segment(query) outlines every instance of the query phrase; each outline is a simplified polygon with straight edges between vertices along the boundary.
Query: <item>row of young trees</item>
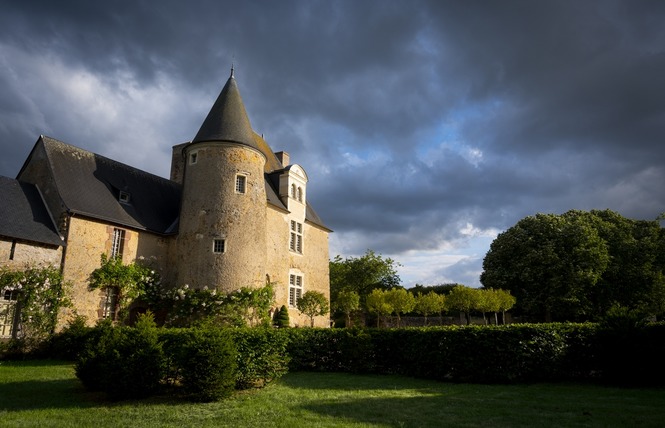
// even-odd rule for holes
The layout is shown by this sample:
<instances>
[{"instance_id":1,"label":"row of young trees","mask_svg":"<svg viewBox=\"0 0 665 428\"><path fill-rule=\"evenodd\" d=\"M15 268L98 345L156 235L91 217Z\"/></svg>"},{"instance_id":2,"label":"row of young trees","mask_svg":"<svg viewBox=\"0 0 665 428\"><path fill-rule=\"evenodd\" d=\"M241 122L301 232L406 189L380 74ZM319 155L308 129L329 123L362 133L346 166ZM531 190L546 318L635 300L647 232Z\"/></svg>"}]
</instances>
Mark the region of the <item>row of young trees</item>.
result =
<instances>
[{"instance_id":1,"label":"row of young trees","mask_svg":"<svg viewBox=\"0 0 665 428\"><path fill-rule=\"evenodd\" d=\"M397 327L401 326L401 316L412 313L420 315L424 318L424 324L427 325L429 316L436 315L442 317L444 313L453 311L465 314L466 323L470 324L470 316L472 312L482 313L485 324L489 322L487 314L494 313L494 324L499 324L498 313L504 314L501 319L505 321L505 312L511 309L515 302L515 298L507 290L477 289L455 284L450 290L449 294L440 294L434 291L430 291L425 294L401 288L393 288L389 290L377 289L372 290L365 298L364 308L360 306L361 299L356 291L343 291L339 292L335 301L337 310L345 315L347 327L351 324L351 316L354 312L364 309L370 314L376 316L377 328L382 318L395 315Z\"/></svg>"},{"instance_id":2,"label":"row of young trees","mask_svg":"<svg viewBox=\"0 0 665 428\"><path fill-rule=\"evenodd\" d=\"M378 326L380 319L389 316L395 316L397 325L401 325L401 316L405 314L417 314L423 316L426 325L428 316L437 315L441 316L448 312L463 312L468 324L471 312L482 313L486 324L488 313L494 313L494 323L499 324L498 313L504 313L515 304L515 298L507 291L496 289L476 289L457 284L450 284L427 287L419 285L407 290L400 286L400 279L397 273L398 263L390 258L385 258L369 249L363 256L343 259L338 255L330 263L330 275L332 306L334 312L345 317L345 325L351 325L352 315L359 313L376 317Z\"/></svg>"}]
</instances>

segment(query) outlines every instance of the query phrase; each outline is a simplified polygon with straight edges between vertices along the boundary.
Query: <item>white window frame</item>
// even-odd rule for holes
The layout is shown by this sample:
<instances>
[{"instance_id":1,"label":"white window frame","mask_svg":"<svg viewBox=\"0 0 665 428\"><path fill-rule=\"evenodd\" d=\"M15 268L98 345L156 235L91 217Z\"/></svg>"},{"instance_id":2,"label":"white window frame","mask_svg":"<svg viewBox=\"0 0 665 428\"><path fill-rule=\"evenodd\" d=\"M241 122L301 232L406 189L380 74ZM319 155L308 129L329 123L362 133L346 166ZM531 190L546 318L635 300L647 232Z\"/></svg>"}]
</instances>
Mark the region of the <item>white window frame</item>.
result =
<instances>
[{"instance_id":1,"label":"white window frame","mask_svg":"<svg viewBox=\"0 0 665 428\"><path fill-rule=\"evenodd\" d=\"M289 301L289 307L293 308L297 307L298 300L302 297L303 293L303 278L302 274L298 273L290 273L289 278L289 293L288 297Z\"/></svg>"},{"instance_id":2,"label":"white window frame","mask_svg":"<svg viewBox=\"0 0 665 428\"><path fill-rule=\"evenodd\" d=\"M122 257L124 249L125 234L125 230L117 228L114 228L113 231L110 254L111 258Z\"/></svg>"},{"instance_id":3,"label":"white window frame","mask_svg":"<svg viewBox=\"0 0 665 428\"><path fill-rule=\"evenodd\" d=\"M212 249L213 253L217 254L221 254L225 253L226 249L226 246L225 239L220 238L217 238L213 239L213 244Z\"/></svg>"},{"instance_id":4,"label":"white window frame","mask_svg":"<svg viewBox=\"0 0 665 428\"><path fill-rule=\"evenodd\" d=\"M236 175L235 184L235 192L238 194L245 194L247 189L247 176L242 174L238 174Z\"/></svg>"},{"instance_id":5,"label":"white window frame","mask_svg":"<svg viewBox=\"0 0 665 428\"><path fill-rule=\"evenodd\" d=\"M16 312L18 296L18 290L5 290L0 297L0 338L12 338L16 321Z\"/></svg>"},{"instance_id":6,"label":"white window frame","mask_svg":"<svg viewBox=\"0 0 665 428\"><path fill-rule=\"evenodd\" d=\"M119 291L118 287L113 287L112 286L104 288L104 295L102 303L102 318L109 318L114 321L116 316L116 311L118 304Z\"/></svg>"},{"instance_id":7,"label":"white window frame","mask_svg":"<svg viewBox=\"0 0 665 428\"><path fill-rule=\"evenodd\" d=\"M290 220L290 234L289 247L290 251L300 254L304 253L303 252L303 224L294 220Z\"/></svg>"}]
</instances>

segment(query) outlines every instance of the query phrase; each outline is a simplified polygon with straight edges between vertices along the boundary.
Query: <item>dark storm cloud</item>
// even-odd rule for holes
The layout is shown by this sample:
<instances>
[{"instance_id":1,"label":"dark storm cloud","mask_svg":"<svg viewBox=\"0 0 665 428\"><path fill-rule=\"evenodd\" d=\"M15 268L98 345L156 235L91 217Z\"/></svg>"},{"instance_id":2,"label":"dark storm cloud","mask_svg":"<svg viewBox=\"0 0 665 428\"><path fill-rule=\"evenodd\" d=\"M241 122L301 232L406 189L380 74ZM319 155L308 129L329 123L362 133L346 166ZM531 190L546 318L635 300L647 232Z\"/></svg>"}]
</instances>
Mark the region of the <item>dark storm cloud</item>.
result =
<instances>
[{"instance_id":1,"label":"dark storm cloud","mask_svg":"<svg viewBox=\"0 0 665 428\"><path fill-rule=\"evenodd\" d=\"M335 232L333 250L356 255L369 248L396 258L419 250L464 252L472 233L495 233L536 212L563 212L569 209L612 208L630 217L651 219L665 209L665 152L662 148L665 121L665 3L658 1L507 1L503 2L387 1L288 1L272 2L166 1L152 2L27 1L4 4L0 19L0 174L14 176L40 132L167 176L170 146L192 138L227 77L232 61L252 124L276 150L286 150L309 171L312 203ZM475 253L431 270L442 278L463 283L479 271L482 254Z\"/></svg>"}]
</instances>

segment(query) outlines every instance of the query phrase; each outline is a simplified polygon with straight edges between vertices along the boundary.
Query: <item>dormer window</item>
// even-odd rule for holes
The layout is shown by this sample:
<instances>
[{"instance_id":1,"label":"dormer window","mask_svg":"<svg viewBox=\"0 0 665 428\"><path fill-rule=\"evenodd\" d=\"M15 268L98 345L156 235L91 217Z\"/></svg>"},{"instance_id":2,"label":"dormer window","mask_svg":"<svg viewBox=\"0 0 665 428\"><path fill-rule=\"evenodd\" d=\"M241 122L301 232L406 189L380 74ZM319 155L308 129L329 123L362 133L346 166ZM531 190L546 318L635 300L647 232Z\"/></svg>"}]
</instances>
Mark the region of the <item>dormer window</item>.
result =
<instances>
[{"instance_id":1,"label":"dormer window","mask_svg":"<svg viewBox=\"0 0 665 428\"><path fill-rule=\"evenodd\" d=\"M126 204L129 204L130 200L130 194L126 192L122 191L120 191L119 194L119 199L118 197L119 202Z\"/></svg>"},{"instance_id":2,"label":"dormer window","mask_svg":"<svg viewBox=\"0 0 665 428\"><path fill-rule=\"evenodd\" d=\"M304 209L306 204L307 192L307 186L308 178L303 168L296 164L287 167L280 173L279 180L279 195L282 201L288 210L298 217L304 219L305 214Z\"/></svg>"}]
</instances>

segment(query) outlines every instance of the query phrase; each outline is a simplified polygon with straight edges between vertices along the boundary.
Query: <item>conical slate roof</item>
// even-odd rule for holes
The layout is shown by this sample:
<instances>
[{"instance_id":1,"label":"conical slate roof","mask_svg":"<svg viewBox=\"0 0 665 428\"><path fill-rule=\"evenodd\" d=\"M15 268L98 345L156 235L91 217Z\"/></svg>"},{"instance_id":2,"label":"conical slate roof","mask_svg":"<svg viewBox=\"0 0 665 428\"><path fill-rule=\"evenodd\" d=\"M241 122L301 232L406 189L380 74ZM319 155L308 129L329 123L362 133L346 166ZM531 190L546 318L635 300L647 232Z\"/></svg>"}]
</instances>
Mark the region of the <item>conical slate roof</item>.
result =
<instances>
[{"instance_id":1,"label":"conical slate roof","mask_svg":"<svg viewBox=\"0 0 665 428\"><path fill-rule=\"evenodd\" d=\"M251 125L238 89L236 81L232 72L229 78L197 134L192 143L220 141L218 142L232 142L246 145L256 149L260 150L256 143Z\"/></svg>"}]
</instances>

